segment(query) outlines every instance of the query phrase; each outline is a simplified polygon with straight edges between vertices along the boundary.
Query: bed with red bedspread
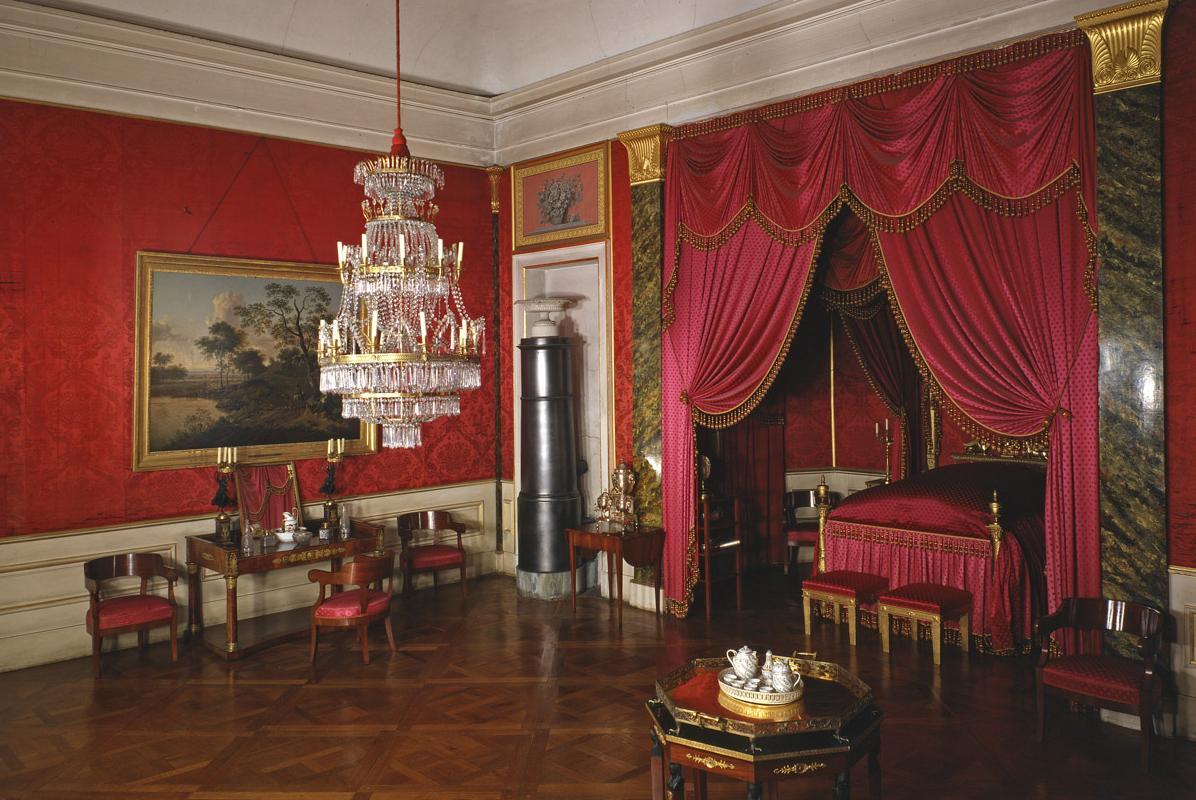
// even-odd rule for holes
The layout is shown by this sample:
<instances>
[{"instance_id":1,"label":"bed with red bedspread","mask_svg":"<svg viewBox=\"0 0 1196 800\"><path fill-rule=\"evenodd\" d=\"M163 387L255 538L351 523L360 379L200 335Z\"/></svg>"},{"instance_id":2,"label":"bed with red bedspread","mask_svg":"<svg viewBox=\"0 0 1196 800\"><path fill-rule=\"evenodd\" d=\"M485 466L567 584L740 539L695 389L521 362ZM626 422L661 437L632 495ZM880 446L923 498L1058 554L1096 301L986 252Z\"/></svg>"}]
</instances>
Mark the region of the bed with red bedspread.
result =
<instances>
[{"instance_id":1,"label":"bed with red bedspread","mask_svg":"<svg viewBox=\"0 0 1196 800\"><path fill-rule=\"evenodd\" d=\"M1023 650L1030 641L1033 621L1043 591L1045 470L1032 465L986 462L945 466L894 483L870 488L849 496L829 514L825 530L826 570L850 569L887 576L892 588L915 582L929 582L971 591L974 603L970 623L975 645L988 652L1007 654ZM999 520L1002 534L996 555L989 525L993 520L990 504L995 490L1000 504Z\"/></svg>"}]
</instances>

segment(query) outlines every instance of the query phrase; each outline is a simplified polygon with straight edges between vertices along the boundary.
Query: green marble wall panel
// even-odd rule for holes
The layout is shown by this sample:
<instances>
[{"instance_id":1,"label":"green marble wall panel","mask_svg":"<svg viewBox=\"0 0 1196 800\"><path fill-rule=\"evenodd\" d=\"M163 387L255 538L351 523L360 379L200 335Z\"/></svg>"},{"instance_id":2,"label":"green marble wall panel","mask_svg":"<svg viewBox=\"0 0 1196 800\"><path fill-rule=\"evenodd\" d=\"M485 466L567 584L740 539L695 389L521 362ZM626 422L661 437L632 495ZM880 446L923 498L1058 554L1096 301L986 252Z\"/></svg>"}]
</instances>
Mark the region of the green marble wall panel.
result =
<instances>
[{"instance_id":1,"label":"green marble wall panel","mask_svg":"<svg viewBox=\"0 0 1196 800\"><path fill-rule=\"evenodd\" d=\"M632 438L634 465L637 475L637 507L642 523L659 526L662 522L662 504L659 477L662 449L661 418L661 316L663 213L663 180L631 186L632 258L632 361L633 367Z\"/></svg>"},{"instance_id":2,"label":"green marble wall panel","mask_svg":"<svg viewBox=\"0 0 1196 800\"><path fill-rule=\"evenodd\" d=\"M1163 295L1161 157L1161 85L1155 84L1096 96L1096 120L1101 259L1099 281L1101 536L1102 588L1106 597L1143 602L1166 609L1167 603L1165 448L1163 402ZM1114 640L1113 648L1123 650L1126 643Z\"/></svg>"}]
</instances>

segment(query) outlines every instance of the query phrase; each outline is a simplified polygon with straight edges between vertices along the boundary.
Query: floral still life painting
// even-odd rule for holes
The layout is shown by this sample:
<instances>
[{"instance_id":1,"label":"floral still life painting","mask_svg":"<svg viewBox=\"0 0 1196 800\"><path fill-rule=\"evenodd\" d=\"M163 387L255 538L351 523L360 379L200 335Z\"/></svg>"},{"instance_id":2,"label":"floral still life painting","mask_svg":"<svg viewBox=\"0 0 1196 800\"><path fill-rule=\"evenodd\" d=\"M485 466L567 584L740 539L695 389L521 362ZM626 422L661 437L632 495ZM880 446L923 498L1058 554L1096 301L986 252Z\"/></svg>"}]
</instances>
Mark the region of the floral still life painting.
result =
<instances>
[{"instance_id":1,"label":"floral still life painting","mask_svg":"<svg viewBox=\"0 0 1196 800\"><path fill-rule=\"evenodd\" d=\"M604 144L543 159L513 167L514 235L516 248L574 240L591 239L605 235L607 231L607 168L608 145Z\"/></svg>"},{"instance_id":2,"label":"floral still life painting","mask_svg":"<svg viewBox=\"0 0 1196 800\"><path fill-rule=\"evenodd\" d=\"M138 260L138 321L134 469L154 469L208 463L207 453L220 446L236 446L249 463L319 456L328 439L352 439L349 452L369 450L371 434L355 420L342 419L339 398L321 393L316 352L319 322L332 316L339 305L341 288L335 267L316 265L141 253Z\"/></svg>"}]
</instances>

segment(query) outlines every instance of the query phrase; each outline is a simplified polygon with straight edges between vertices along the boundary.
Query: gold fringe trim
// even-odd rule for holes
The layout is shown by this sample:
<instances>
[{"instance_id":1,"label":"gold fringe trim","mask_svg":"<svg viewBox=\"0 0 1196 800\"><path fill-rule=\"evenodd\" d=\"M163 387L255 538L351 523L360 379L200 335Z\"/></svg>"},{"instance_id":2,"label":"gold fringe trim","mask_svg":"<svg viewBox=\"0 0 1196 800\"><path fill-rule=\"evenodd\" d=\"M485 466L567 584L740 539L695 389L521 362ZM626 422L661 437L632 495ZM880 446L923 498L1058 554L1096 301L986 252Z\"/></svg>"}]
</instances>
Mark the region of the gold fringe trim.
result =
<instances>
[{"instance_id":1,"label":"gold fringe trim","mask_svg":"<svg viewBox=\"0 0 1196 800\"><path fill-rule=\"evenodd\" d=\"M1074 29L1011 44L1004 47L987 50L840 87L729 115L679 126L673 132L673 141L690 138L805 112L851 99L863 98L890 91L928 83L944 76L957 75L981 69L988 69L1060 50L1088 45L1086 38L1080 30Z\"/></svg>"},{"instance_id":2,"label":"gold fringe trim","mask_svg":"<svg viewBox=\"0 0 1196 800\"><path fill-rule=\"evenodd\" d=\"M847 290L833 289L822 285L820 295L825 307L857 319L865 320L873 318L879 312L879 307L874 301L884 293L884 287L878 276L861 286Z\"/></svg>"},{"instance_id":3,"label":"gold fringe trim","mask_svg":"<svg viewBox=\"0 0 1196 800\"><path fill-rule=\"evenodd\" d=\"M828 539L834 538L936 552L991 560L993 556L992 541L988 538L978 538L961 534L912 530L836 520L829 520L824 532Z\"/></svg>"}]
</instances>

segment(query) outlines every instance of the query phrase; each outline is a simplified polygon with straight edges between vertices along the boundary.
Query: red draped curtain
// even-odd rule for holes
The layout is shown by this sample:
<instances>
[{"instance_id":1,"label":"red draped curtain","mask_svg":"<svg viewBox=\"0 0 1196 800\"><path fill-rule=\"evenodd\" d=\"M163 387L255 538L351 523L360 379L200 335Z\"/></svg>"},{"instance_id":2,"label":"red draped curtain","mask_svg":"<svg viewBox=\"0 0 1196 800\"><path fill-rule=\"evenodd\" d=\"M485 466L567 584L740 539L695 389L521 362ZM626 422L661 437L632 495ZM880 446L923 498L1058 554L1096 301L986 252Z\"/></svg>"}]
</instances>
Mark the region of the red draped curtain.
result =
<instances>
[{"instance_id":1,"label":"red draped curtain","mask_svg":"<svg viewBox=\"0 0 1196 800\"><path fill-rule=\"evenodd\" d=\"M898 457L892 475L899 479L921 471L926 467L922 411L922 380L890 308L870 230L854 214L844 213L835 221L825 234L822 298L827 307L835 311L870 385L897 422Z\"/></svg>"},{"instance_id":2,"label":"red draped curtain","mask_svg":"<svg viewBox=\"0 0 1196 800\"><path fill-rule=\"evenodd\" d=\"M1046 510L1048 603L1053 609L1064 596L1099 594L1099 567L1094 216L1095 151L1088 53L1081 34L1073 30L732 116L679 128L668 154L665 251L673 255L663 299L663 491L666 538L665 592L677 614L687 611L696 577L694 426L723 427L741 420L763 397L783 361L809 292L812 269L827 224L846 206L866 227L896 323L923 376L966 432L986 440L1031 439L1050 448Z\"/></svg>"}]
</instances>

